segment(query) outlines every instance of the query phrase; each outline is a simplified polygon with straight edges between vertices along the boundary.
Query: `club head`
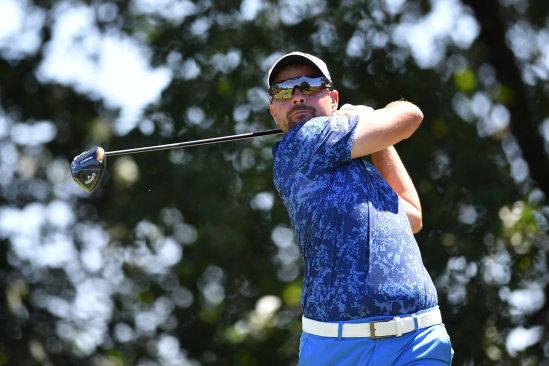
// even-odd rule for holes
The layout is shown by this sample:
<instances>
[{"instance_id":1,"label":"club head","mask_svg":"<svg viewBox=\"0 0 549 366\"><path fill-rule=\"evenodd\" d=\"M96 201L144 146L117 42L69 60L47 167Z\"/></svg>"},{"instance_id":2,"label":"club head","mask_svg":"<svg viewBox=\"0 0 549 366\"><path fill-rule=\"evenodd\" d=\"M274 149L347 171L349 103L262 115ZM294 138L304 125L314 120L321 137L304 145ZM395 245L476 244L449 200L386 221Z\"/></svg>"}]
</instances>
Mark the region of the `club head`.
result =
<instances>
[{"instance_id":1,"label":"club head","mask_svg":"<svg viewBox=\"0 0 549 366\"><path fill-rule=\"evenodd\" d=\"M74 181L87 192L93 192L99 184L103 176L106 165L106 157L104 151L100 146L89 151L84 152L80 155L76 156L71 164L71 171Z\"/></svg>"}]
</instances>

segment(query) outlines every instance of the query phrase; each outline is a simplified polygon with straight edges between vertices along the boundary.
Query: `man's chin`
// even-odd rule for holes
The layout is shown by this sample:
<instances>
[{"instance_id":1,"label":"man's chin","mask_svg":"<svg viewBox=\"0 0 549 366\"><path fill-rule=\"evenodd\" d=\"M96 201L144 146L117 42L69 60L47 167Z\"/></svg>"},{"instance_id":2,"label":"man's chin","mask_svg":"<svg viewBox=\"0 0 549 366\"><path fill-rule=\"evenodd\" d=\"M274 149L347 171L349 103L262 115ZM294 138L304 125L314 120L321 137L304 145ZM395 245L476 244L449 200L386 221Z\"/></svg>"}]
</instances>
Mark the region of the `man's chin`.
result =
<instances>
[{"instance_id":1,"label":"man's chin","mask_svg":"<svg viewBox=\"0 0 549 366\"><path fill-rule=\"evenodd\" d=\"M291 117L289 121L289 125L291 126L295 126L299 124L303 123L315 117L315 115L311 112L307 112L309 113L300 113Z\"/></svg>"}]
</instances>

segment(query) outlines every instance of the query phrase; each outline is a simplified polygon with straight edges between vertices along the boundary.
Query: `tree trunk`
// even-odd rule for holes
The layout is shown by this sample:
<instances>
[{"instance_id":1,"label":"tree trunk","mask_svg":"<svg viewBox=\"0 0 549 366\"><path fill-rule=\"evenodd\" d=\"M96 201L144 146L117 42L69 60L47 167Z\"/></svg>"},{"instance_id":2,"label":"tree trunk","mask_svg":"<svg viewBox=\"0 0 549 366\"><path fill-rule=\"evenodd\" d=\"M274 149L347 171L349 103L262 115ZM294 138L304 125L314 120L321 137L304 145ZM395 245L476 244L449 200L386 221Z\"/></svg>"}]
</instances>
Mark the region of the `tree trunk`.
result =
<instances>
[{"instance_id":1,"label":"tree trunk","mask_svg":"<svg viewBox=\"0 0 549 366\"><path fill-rule=\"evenodd\" d=\"M545 152L543 138L539 133L537 121L541 118L534 115L531 99L523 80L513 52L506 44L506 26L500 16L500 6L497 0L463 0L463 3L471 7L474 11L481 28L479 39L487 49L488 61L495 70L499 82L513 90L514 94L512 100L507 106L511 115L510 127L513 134L516 138L521 149L524 158L529 165L530 177L545 194L549 199L549 158Z\"/></svg>"}]
</instances>

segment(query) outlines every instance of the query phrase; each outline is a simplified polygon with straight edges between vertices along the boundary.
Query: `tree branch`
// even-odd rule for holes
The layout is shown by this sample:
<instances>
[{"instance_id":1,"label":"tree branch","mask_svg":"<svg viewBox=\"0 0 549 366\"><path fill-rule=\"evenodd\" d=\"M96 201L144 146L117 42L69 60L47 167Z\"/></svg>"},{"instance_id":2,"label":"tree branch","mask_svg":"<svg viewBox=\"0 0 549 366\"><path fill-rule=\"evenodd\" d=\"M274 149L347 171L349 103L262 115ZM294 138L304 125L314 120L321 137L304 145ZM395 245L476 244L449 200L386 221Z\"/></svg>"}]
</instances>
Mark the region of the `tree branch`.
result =
<instances>
[{"instance_id":1,"label":"tree branch","mask_svg":"<svg viewBox=\"0 0 549 366\"><path fill-rule=\"evenodd\" d=\"M524 158L529 166L530 176L549 199L549 158L545 153L543 137L539 133L527 87L522 79L520 70L516 62L514 52L506 45L506 26L500 15L500 6L497 0L461 0L467 5L473 9L481 28L479 39L487 49L488 61L495 70L499 82L513 90L514 94L512 99L507 106L511 115L511 120L510 124L512 133L516 137Z\"/></svg>"}]
</instances>

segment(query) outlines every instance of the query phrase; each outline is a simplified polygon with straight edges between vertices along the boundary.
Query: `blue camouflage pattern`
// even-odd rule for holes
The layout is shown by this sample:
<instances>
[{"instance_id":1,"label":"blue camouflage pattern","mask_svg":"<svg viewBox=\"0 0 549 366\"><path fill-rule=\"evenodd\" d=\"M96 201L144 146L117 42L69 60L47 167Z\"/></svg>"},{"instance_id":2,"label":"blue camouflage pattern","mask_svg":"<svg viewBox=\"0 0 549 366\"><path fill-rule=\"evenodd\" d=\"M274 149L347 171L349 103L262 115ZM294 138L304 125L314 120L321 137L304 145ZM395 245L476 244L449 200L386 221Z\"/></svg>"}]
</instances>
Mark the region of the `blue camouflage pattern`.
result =
<instances>
[{"instance_id":1,"label":"blue camouflage pattern","mask_svg":"<svg viewBox=\"0 0 549 366\"><path fill-rule=\"evenodd\" d=\"M373 165L361 159L350 159L355 128L359 117L318 117L294 127L273 147L274 163L274 183L288 211L305 264L302 303L304 315L308 318L320 321L344 321L382 315L398 315L409 314L438 305L437 291L423 264L420 252L409 223L402 201Z\"/></svg>"}]
</instances>

